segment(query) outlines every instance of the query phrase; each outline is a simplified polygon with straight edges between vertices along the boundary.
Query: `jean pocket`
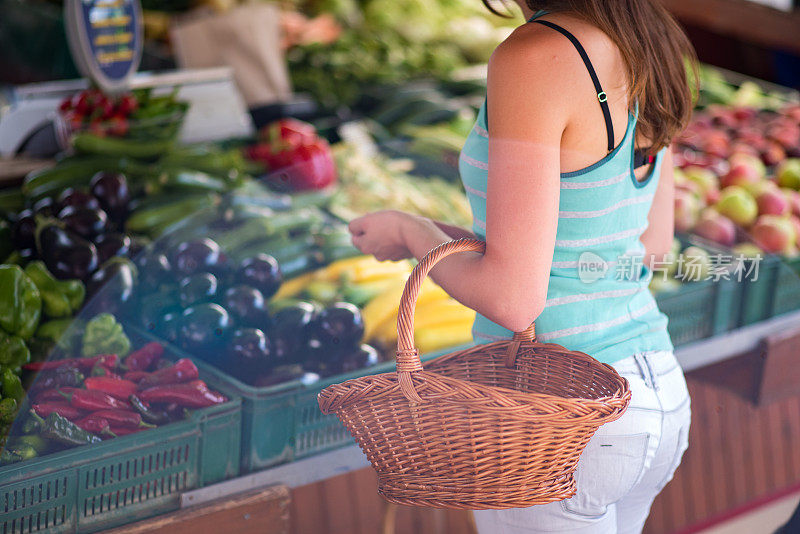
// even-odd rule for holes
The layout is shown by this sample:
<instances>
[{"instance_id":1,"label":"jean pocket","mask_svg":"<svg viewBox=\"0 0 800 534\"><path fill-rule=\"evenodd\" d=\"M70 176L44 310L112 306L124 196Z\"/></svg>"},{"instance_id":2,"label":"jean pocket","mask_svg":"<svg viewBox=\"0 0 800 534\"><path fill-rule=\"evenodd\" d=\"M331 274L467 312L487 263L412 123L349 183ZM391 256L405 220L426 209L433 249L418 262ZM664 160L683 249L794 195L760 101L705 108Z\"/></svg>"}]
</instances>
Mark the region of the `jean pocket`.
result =
<instances>
[{"instance_id":1,"label":"jean pocket","mask_svg":"<svg viewBox=\"0 0 800 534\"><path fill-rule=\"evenodd\" d=\"M623 435L596 435L588 444L582 455L575 473L577 493L572 497L561 502L566 511L583 516L596 517L605 514L609 506L622 498L637 484L644 474L651 436L647 433Z\"/></svg>"}]
</instances>

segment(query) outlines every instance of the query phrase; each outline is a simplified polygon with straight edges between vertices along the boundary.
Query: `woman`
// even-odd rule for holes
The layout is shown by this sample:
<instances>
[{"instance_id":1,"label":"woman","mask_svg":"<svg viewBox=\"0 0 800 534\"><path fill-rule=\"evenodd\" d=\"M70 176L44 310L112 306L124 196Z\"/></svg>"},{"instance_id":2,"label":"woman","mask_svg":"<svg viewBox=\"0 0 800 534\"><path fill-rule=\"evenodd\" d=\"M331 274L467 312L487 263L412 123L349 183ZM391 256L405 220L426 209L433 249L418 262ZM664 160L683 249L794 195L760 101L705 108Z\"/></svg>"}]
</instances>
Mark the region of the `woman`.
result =
<instances>
[{"instance_id":1,"label":"woman","mask_svg":"<svg viewBox=\"0 0 800 534\"><path fill-rule=\"evenodd\" d=\"M421 257L435 246L455 238L476 236L487 241L485 254L456 254L438 263L431 276L453 297L479 312L472 332L477 343L503 339L535 322L538 339L585 352L613 367L631 383L632 401L623 417L600 428L583 453L576 472L578 493L568 500L524 509L475 511L479 533L640 533L655 497L671 478L688 444L690 401L683 374L674 356L664 317L647 288L654 265L668 253L673 239L673 177L669 141L687 124L693 103L683 59L694 59L685 35L657 0L517 0L527 21L496 49L489 63L487 99L461 153L460 170L474 216L473 232L397 211L381 211L356 219L350 225L355 246L381 260Z\"/></svg>"}]
</instances>

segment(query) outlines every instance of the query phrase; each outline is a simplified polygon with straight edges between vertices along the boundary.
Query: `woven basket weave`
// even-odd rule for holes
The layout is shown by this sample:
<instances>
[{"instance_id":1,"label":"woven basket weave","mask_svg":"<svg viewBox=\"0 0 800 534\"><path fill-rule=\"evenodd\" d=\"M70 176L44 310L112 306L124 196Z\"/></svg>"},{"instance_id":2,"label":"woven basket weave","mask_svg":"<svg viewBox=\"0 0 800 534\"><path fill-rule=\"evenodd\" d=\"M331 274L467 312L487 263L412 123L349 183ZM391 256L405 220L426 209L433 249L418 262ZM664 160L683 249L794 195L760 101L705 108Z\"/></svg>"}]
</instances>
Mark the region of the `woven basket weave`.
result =
<instances>
[{"instance_id":1,"label":"woven basket weave","mask_svg":"<svg viewBox=\"0 0 800 534\"><path fill-rule=\"evenodd\" d=\"M401 299L398 320L397 372L355 378L326 388L317 396L322 413L335 413L358 442L379 476L379 491L389 502L445 508L476 509L525 507L565 499L575 494L574 472L581 452L599 426L620 417L631 399L628 384L613 368L580 352L570 351L559 345L535 342L533 325L510 340L481 345L439 357L423 367L413 341L413 311L422 281L437 261L452 253L464 251L484 252L485 242L472 239L458 239L435 248L414 268Z\"/></svg>"}]
</instances>

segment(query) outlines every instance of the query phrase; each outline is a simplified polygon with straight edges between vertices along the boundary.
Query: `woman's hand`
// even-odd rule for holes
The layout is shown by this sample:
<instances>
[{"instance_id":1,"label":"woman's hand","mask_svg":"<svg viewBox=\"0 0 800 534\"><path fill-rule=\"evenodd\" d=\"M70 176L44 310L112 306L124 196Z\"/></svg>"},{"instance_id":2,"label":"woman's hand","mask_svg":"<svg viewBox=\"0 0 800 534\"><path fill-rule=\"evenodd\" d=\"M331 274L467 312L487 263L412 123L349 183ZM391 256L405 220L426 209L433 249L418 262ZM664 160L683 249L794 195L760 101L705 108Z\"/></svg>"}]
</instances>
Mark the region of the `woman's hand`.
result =
<instances>
[{"instance_id":1,"label":"woman's hand","mask_svg":"<svg viewBox=\"0 0 800 534\"><path fill-rule=\"evenodd\" d=\"M355 219L350 222L349 229L352 235L352 244L363 253L374 255L377 260L382 261L388 260L396 261L413 257L405 237L407 227L418 218L411 214L394 210L385 210L371 213Z\"/></svg>"}]
</instances>

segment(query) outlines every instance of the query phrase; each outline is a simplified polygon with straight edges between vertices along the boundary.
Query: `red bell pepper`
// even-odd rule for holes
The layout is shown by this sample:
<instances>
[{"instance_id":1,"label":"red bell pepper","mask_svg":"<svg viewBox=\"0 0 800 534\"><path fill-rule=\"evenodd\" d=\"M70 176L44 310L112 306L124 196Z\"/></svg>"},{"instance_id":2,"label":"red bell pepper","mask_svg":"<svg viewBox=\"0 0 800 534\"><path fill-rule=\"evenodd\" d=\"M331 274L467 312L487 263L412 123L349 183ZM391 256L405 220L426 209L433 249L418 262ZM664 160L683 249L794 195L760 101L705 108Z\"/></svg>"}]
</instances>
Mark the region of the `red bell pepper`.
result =
<instances>
[{"instance_id":1,"label":"red bell pepper","mask_svg":"<svg viewBox=\"0 0 800 534\"><path fill-rule=\"evenodd\" d=\"M89 389L78 389L70 393L63 394L69 401L72 406L82 410L94 412L100 410L113 409L111 410L130 409L129 403L121 401L101 391Z\"/></svg>"},{"instance_id":2,"label":"red bell pepper","mask_svg":"<svg viewBox=\"0 0 800 534\"><path fill-rule=\"evenodd\" d=\"M162 355L164 351L163 344L156 342L151 342L127 356L123 362L129 371L147 371Z\"/></svg>"},{"instance_id":3,"label":"red bell pepper","mask_svg":"<svg viewBox=\"0 0 800 534\"><path fill-rule=\"evenodd\" d=\"M296 191L321 189L334 183L337 177L336 168L330 148L327 142L322 139L318 139L311 143L300 145L273 153L267 162L270 172L267 176L268 180L285 188Z\"/></svg>"},{"instance_id":4,"label":"red bell pepper","mask_svg":"<svg viewBox=\"0 0 800 534\"><path fill-rule=\"evenodd\" d=\"M262 129L259 136L261 141L267 143L275 150L285 147L296 146L313 142L318 137L314 126L308 123L291 118L284 118L269 124Z\"/></svg>"},{"instance_id":5,"label":"red bell pepper","mask_svg":"<svg viewBox=\"0 0 800 534\"><path fill-rule=\"evenodd\" d=\"M34 404L32 407L35 413L41 417L45 418L52 413L56 413L70 420L73 420L79 417L83 412L79 409L65 402L53 402Z\"/></svg>"},{"instance_id":6,"label":"red bell pepper","mask_svg":"<svg viewBox=\"0 0 800 534\"><path fill-rule=\"evenodd\" d=\"M144 389L155 386L169 384L176 384L186 382L199 378L199 372L195 364L189 358L182 358L173 365L156 371L142 378L136 386L140 389Z\"/></svg>"},{"instance_id":7,"label":"red bell pepper","mask_svg":"<svg viewBox=\"0 0 800 534\"><path fill-rule=\"evenodd\" d=\"M126 401L130 396L136 392L137 387L134 382L120 378L115 378L104 376L94 376L85 379L84 384L87 389L99 391L104 393L116 399Z\"/></svg>"}]
</instances>

